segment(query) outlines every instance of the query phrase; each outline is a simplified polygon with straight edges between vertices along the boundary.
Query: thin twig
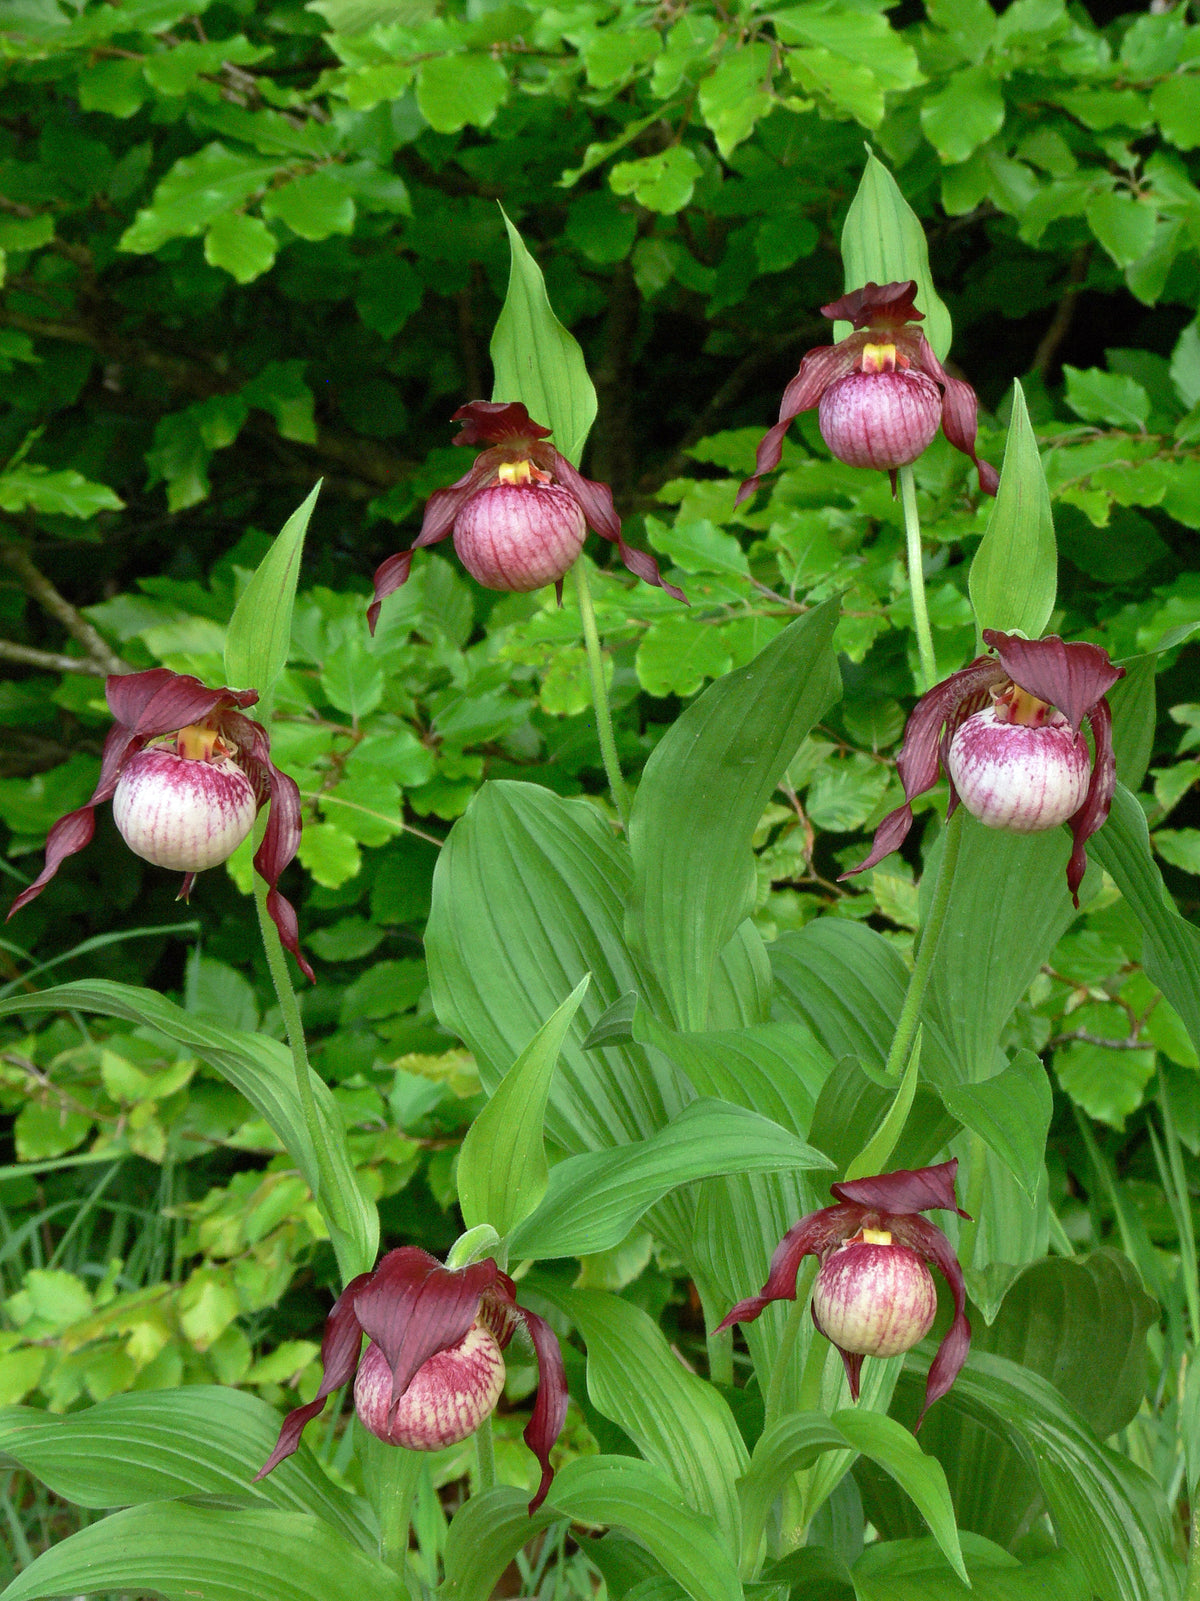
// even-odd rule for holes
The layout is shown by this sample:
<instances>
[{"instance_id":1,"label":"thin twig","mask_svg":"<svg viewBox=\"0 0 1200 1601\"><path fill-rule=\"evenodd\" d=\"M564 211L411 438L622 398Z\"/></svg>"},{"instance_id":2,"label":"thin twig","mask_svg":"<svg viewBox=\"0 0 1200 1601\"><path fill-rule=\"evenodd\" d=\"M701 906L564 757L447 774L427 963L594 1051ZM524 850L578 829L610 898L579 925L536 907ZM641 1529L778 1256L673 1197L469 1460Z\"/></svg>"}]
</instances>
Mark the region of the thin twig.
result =
<instances>
[{"instance_id":1,"label":"thin twig","mask_svg":"<svg viewBox=\"0 0 1200 1601\"><path fill-rule=\"evenodd\" d=\"M125 673L131 670L120 656L113 652L100 634L39 570L26 550L16 545L0 544L0 559L14 571L28 594L37 601L48 614L55 618L84 649L90 658L105 675ZM79 667L73 659L63 658L70 661L70 666L59 670L78 671Z\"/></svg>"},{"instance_id":2,"label":"thin twig","mask_svg":"<svg viewBox=\"0 0 1200 1601\"><path fill-rule=\"evenodd\" d=\"M5 659L57 673L72 673L89 676L106 677L108 670L98 662L88 658L73 657L63 654L36 649L0 639L0 659Z\"/></svg>"}]
</instances>

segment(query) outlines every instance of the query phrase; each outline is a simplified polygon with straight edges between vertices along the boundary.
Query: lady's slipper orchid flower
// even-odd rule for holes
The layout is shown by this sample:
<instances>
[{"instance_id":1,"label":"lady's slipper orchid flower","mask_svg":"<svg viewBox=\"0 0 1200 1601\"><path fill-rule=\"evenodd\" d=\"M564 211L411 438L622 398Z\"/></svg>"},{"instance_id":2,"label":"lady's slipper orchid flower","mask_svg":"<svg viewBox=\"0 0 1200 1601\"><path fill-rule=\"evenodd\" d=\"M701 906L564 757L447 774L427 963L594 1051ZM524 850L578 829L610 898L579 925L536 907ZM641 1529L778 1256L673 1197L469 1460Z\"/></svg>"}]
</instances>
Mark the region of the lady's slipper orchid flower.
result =
<instances>
[{"instance_id":1,"label":"lady's slipper orchid flower","mask_svg":"<svg viewBox=\"0 0 1200 1601\"><path fill-rule=\"evenodd\" d=\"M815 1326L840 1351L853 1399L857 1400L863 1356L894 1356L911 1348L930 1330L936 1310L936 1293L927 1263L936 1265L952 1290L955 1315L930 1367L918 1427L927 1409L950 1389L966 1358L970 1341L963 1274L952 1247L943 1232L918 1214L929 1209L951 1210L968 1217L957 1205L954 1189L957 1160L926 1168L906 1170L831 1185L831 1192L839 1204L808 1214L789 1230L774 1253L763 1292L737 1303L715 1332L757 1318L771 1301L796 1298L796 1276L803 1256L814 1255L821 1260L810 1309Z\"/></svg>"},{"instance_id":2,"label":"lady's slipper orchid flower","mask_svg":"<svg viewBox=\"0 0 1200 1601\"><path fill-rule=\"evenodd\" d=\"M548 1456L563 1426L568 1399L563 1362L556 1336L545 1321L516 1304L514 1283L490 1257L461 1269L448 1269L420 1248L407 1246L386 1253L373 1272L356 1276L343 1290L326 1321L321 1350L323 1378L313 1401L292 1411L284 1421L277 1444L256 1478L260 1479L297 1448L305 1425L322 1410L327 1396L354 1378L355 1407L362 1425L383 1441L413 1450L436 1450L468 1437L494 1409L505 1380L501 1352L519 1327L529 1336L538 1362L539 1385L533 1413L523 1437L542 1465L541 1481L528 1509L533 1514L545 1498L553 1476ZM370 1342L360 1360L361 1337L365 1332Z\"/></svg>"},{"instance_id":3,"label":"lady's slipper orchid flower","mask_svg":"<svg viewBox=\"0 0 1200 1601\"><path fill-rule=\"evenodd\" d=\"M280 875L296 854L301 834L300 798L296 783L271 763L267 730L241 712L258 701L257 690L209 689L193 676L157 669L106 678L105 694L116 722L105 739L99 780L88 803L58 820L48 834L43 872L12 904L10 917L40 894L66 858L86 848L94 834L94 807L111 798L117 827L133 852L153 864L185 872L179 898L187 899L196 873L227 860L250 832L259 809L271 802L266 832L253 860L255 869L268 886L267 908L285 945L310 980L315 975L299 949L297 913L277 888Z\"/></svg>"},{"instance_id":4,"label":"lady's slipper orchid flower","mask_svg":"<svg viewBox=\"0 0 1200 1601\"><path fill-rule=\"evenodd\" d=\"M466 569L485 587L502 591L527 593L554 582L561 600L561 581L579 555L587 527L617 544L624 565L637 576L684 601L683 591L663 581L653 557L626 544L608 485L586 479L547 441L551 431L532 421L524 404L474 401L458 409L451 418L463 425L454 445L486 445L469 471L451 486L435 492L427 502L422 527L412 547L385 560L374 573L374 598L367 615L373 633L383 600L407 580L414 549L439 542L452 532L455 548Z\"/></svg>"},{"instance_id":5,"label":"lady's slipper orchid flower","mask_svg":"<svg viewBox=\"0 0 1200 1601\"><path fill-rule=\"evenodd\" d=\"M951 814L959 801L986 826L1021 833L1043 831L1068 821L1074 841L1066 878L1075 904L1087 864L1085 843L1107 819L1115 787L1115 766L1107 692L1125 673L1101 646L1065 642L1056 635L1033 641L987 628L982 637L997 655L979 657L920 698L909 719L897 765L907 800L878 826L869 857L843 877L868 869L901 845L913 822L911 800L932 788L943 765L949 778ZM1085 716L1093 733L1094 755L1090 754L1080 728Z\"/></svg>"},{"instance_id":6,"label":"lady's slipper orchid flower","mask_svg":"<svg viewBox=\"0 0 1200 1601\"><path fill-rule=\"evenodd\" d=\"M914 306L915 280L878 285L872 282L820 308L826 318L851 322L855 331L837 344L809 350L784 393L777 422L758 444L755 473L742 484L736 502L740 504L757 489L761 476L779 465L785 433L794 417L819 405L819 429L833 456L848 465L893 471L916 460L933 440L940 424L948 441L975 462L982 491L994 495L999 483L997 471L976 456L977 398L969 384L947 374L921 331L906 325L925 318Z\"/></svg>"}]
</instances>

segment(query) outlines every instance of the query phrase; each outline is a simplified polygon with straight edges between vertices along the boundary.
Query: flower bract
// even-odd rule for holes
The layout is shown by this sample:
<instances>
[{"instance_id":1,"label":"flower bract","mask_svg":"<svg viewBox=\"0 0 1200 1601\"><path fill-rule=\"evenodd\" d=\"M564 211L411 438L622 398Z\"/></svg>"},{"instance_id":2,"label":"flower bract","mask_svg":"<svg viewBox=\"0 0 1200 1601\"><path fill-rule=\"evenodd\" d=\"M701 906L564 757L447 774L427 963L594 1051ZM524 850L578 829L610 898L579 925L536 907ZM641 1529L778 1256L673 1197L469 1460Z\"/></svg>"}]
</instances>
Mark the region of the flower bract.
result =
<instances>
[{"instance_id":1,"label":"flower bract","mask_svg":"<svg viewBox=\"0 0 1200 1601\"><path fill-rule=\"evenodd\" d=\"M1107 692L1125 673L1101 646L1065 642L1056 635L1033 641L985 628L982 638L996 653L979 657L932 689L918 701L908 721L897 765L907 801L880 822L869 857L842 877L869 869L902 844L913 822L911 801L933 787L943 766L948 772L951 813L960 801L986 825L1016 832L1037 832L1068 822L1074 839L1066 879L1075 904L1087 864L1085 843L1106 821L1115 788L1115 766ZM1090 754L1080 731L1084 719L1091 729L1094 751Z\"/></svg>"},{"instance_id":2,"label":"flower bract","mask_svg":"<svg viewBox=\"0 0 1200 1601\"><path fill-rule=\"evenodd\" d=\"M185 872L180 898L187 899L196 872L225 861L249 834L258 810L271 803L264 837L254 857L254 868L268 886L267 908L284 944L310 980L315 975L299 948L296 911L278 889L279 876L296 855L302 833L298 785L271 763L266 729L242 713L259 700L256 690L209 689L194 677L156 668L141 672L107 677L104 693L115 720L105 740L98 783L88 803L58 820L49 832L42 874L14 900L9 917L39 895L68 857L84 849L93 840L95 807L112 798L117 826L132 850L147 861Z\"/></svg>"},{"instance_id":3,"label":"flower bract","mask_svg":"<svg viewBox=\"0 0 1200 1601\"><path fill-rule=\"evenodd\" d=\"M579 555L587 527L616 544L625 567L651 585L660 586L678 600L685 600L684 592L663 580L654 558L625 542L609 486L586 478L548 442L551 431L532 421L523 403L473 401L456 410L452 419L463 424L454 445L485 445L468 472L446 489L435 491L427 503L420 532L410 549L387 558L374 573L374 597L367 614L373 633L383 600L408 580L413 552L453 535L456 550L467 569L487 588L525 593L554 582L561 598L561 581Z\"/></svg>"},{"instance_id":4,"label":"flower bract","mask_svg":"<svg viewBox=\"0 0 1200 1601\"><path fill-rule=\"evenodd\" d=\"M916 283L912 280L881 285L872 282L820 308L833 321L849 321L855 330L837 344L810 349L784 393L777 423L765 434L758 447L754 474L742 484L737 499L738 505L756 491L761 476L779 466L786 429L797 415L818 406L820 431L834 457L848 464L892 471L915 460L931 442L940 425L948 441L975 462L982 491L995 495L999 482L996 470L976 456L977 397L969 384L948 374L920 330L909 325L925 318L914 306Z\"/></svg>"},{"instance_id":5,"label":"flower bract","mask_svg":"<svg viewBox=\"0 0 1200 1601\"><path fill-rule=\"evenodd\" d=\"M528 1508L532 1514L544 1500L553 1476L548 1456L563 1426L568 1399L562 1357L556 1336L545 1321L516 1303L514 1282L489 1258L460 1269L448 1269L419 1247L405 1246L385 1254L374 1270L351 1279L327 1317L321 1350L323 1378L313 1401L292 1411L284 1421L277 1444L257 1476L261 1478L297 1449L305 1425L321 1411L329 1394L355 1378L355 1404L361 1423L381 1439L416 1450L435 1450L468 1436L494 1408L503 1384L502 1350L519 1329L530 1339L538 1364L539 1382L533 1413L523 1437L542 1465L540 1484ZM370 1341L360 1358L362 1335Z\"/></svg>"},{"instance_id":6,"label":"flower bract","mask_svg":"<svg viewBox=\"0 0 1200 1601\"><path fill-rule=\"evenodd\" d=\"M763 1291L736 1304L715 1332L757 1318L772 1301L796 1298L796 1277L803 1257L814 1254L821 1263L810 1309L814 1324L840 1350L853 1399L857 1400L863 1356L891 1356L909 1349L929 1331L937 1305L926 1263L936 1265L952 1291L955 1315L929 1369L921 1415L949 1390L966 1359L970 1341L963 1273L946 1234L919 1214L930 1209L950 1210L965 1218L954 1194L957 1159L934 1166L856 1179L830 1186L838 1204L806 1215L788 1231L774 1253Z\"/></svg>"}]
</instances>

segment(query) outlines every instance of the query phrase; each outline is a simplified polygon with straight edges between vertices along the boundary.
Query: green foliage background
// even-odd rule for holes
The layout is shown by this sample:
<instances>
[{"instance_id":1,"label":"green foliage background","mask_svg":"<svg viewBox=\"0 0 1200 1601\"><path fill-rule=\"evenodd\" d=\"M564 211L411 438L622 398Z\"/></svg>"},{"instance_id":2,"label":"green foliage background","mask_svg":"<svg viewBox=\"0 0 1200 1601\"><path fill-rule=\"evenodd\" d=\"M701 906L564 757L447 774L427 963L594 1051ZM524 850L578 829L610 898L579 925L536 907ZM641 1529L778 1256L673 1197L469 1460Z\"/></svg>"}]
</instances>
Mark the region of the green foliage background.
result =
<instances>
[{"instance_id":1,"label":"green foliage background","mask_svg":"<svg viewBox=\"0 0 1200 1601\"><path fill-rule=\"evenodd\" d=\"M10 1L0 16L0 455L2 867L14 893L32 874L49 823L90 793L106 725L102 673L160 663L220 683L226 619L270 537L320 476L287 670L276 695L273 752L306 797L305 837L289 885L319 977L304 1012L392 1238L443 1250L456 1233L452 1165L459 1135L481 1103L473 1063L434 1019L420 947L437 847L484 777L522 777L605 804L576 611L543 595L498 597L474 586L444 547L420 554L371 641L362 621L373 565L412 540L426 495L465 469L447 420L459 403L491 394L487 344L509 273L502 204L539 260L555 310L583 345L601 402L583 470L612 484L627 529L689 593L689 610L604 565L594 579L624 762L634 774L688 697L754 655L791 617L837 592L847 698L803 747L760 828L758 921L768 940L825 913L872 921L904 953L916 921L915 859L891 859L849 890L833 881L898 794L892 757L913 692L915 645L903 582L901 520L885 478L829 462L810 416L800 420L771 489L735 513L733 496L801 354L831 336L817 308L843 290L839 232L869 147L886 162L928 231L933 275L954 319L950 361L982 395L981 453L998 462L1013 377L1022 378L1050 483L1062 564L1054 629L1132 659L1126 711L1158 681L1162 716L1125 780L1141 783L1156 849L1184 912L1196 913L1200 720L1187 635L1200 620L1200 31L1183 8L1119 11L1049 0L767 4L319 0L315 4ZM61 1018L6 1040L0 1086L12 1133L0 1173L0 1403L39 1395L53 1406L198 1376L307 1395L332 1259L304 1189L237 1096L149 1032ZM1010 1040L1047 1054L1057 1092L1051 1202L1078 1244L1118 1236L1170 1283L1180 1238L1145 1136L1150 1104L1166 1095L1184 1145L1200 1154L1199 1064L1178 1020L1140 969L1141 934L1096 873L1097 893L1015 1015ZM248 904L249 852L200 880L189 909L172 906L175 885L125 852L106 818L95 845L5 932L0 971L15 986L83 971L155 985L225 1023L277 1032ZM965 462L939 440L917 465L935 640L943 672L975 652L965 573L988 516ZM585 1284L637 1284L652 1313L673 1296L670 1266L644 1237L583 1267ZM1174 1460L1170 1419L1141 1448Z\"/></svg>"}]
</instances>

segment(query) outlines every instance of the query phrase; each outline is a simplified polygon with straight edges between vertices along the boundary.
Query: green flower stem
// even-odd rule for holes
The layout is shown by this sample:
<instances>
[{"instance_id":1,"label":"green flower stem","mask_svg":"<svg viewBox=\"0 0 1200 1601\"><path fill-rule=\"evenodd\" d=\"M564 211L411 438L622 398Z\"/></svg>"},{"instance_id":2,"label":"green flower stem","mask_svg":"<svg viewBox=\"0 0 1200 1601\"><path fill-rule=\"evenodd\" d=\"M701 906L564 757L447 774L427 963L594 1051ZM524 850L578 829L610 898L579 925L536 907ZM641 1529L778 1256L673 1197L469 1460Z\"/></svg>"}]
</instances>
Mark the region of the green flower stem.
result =
<instances>
[{"instance_id":1,"label":"green flower stem","mask_svg":"<svg viewBox=\"0 0 1200 1601\"><path fill-rule=\"evenodd\" d=\"M921 666L922 694L931 689L937 681L937 669L925 592L920 526L918 514L915 483L912 466L899 468L899 484L906 532L907 560L915 629Z\"/></svg>"},{"instance_id":2,"label":"green flower stem","mask_svg":"<svg viewBox=\"0 0 1200 1601\"><path fill-rule=\"evenodd\" d=\"M380 1559L408 1584L407 1567L412 1515L423 1465L422 1453L379 1442L379 1449L375 1451L373 1492L380 1533Z\"/></svg>"},{"instance_id":3,"label":"green flower stem","mask_svg":"<svg viewBox=\"0 0 1200 1601\"><path fill-rule=\"evenodd\" d=\"M495 1484L495 1465L494 1444L491 1415L482 1420L475 1432L475 1441L477 1458L478 1490L481 1494L491 1490Z\"/></svg>"},{"instance_id":4,"label":"green flower stem","mask_svg":"<svg viewBox=\"0 0 1200 1601\"><path fill-rule=\"evenodd\" d=\"M605 680L603 655L584 561L582 557L575 562L572 570L576 587L585 646L587 653L599 741L612 799L623 826L627 825L629 812L629 796L620 768Z\"/></svg>"},{"instance_id":5,"label":"green flower stem","mask_svg":"<svg viewBox=\"0 0 1200 1601\"><path fill-rule=\"evenodd\" d=\"M279 933L267 910L267 886L255 875L254 894L260 930L269 969L281 1010L295 1068L297 1094L315 1163L317 1181L314 1187L314 1198L330 1230L331 1239L338 1257L343 1283L359 1268L342 1260L342 1235L329 1212L330 1203L338 1191L337 1181L326 1151L325 1136L317 1111L312 1085L312 1075L298 1000L292 985Z\"/></svg>"},{"instance_id":6,"label":"green flower stem","mask_svg":"<svg viewBox=\"0 0 1200 1601\"><path fill-rule=\"evenodd\" d=\"M941 862L927 921L922 931L914 965L884 1071L890 1076L899 1079L908 1061L949 903L953 875L960 847L964 812L960 805L947 823Z\"/></svg>"},{"instance_id":7,"label":"green flower stem","mask_svg":"<svg viewBox=\"0 0 1200 1601\"><path fill-rule=\"evenodd\" d=\"M796 1296L788 1311L783 1333L770 1376L765 1405L765 1424L768 1426L779 1418L782 1412L783 1389L792 1361L796 1344L808 1307L809 1297L819 1268L816 1259L804 1258L798 1272L796 1283Z\"/></svg>"}]
</instances>

